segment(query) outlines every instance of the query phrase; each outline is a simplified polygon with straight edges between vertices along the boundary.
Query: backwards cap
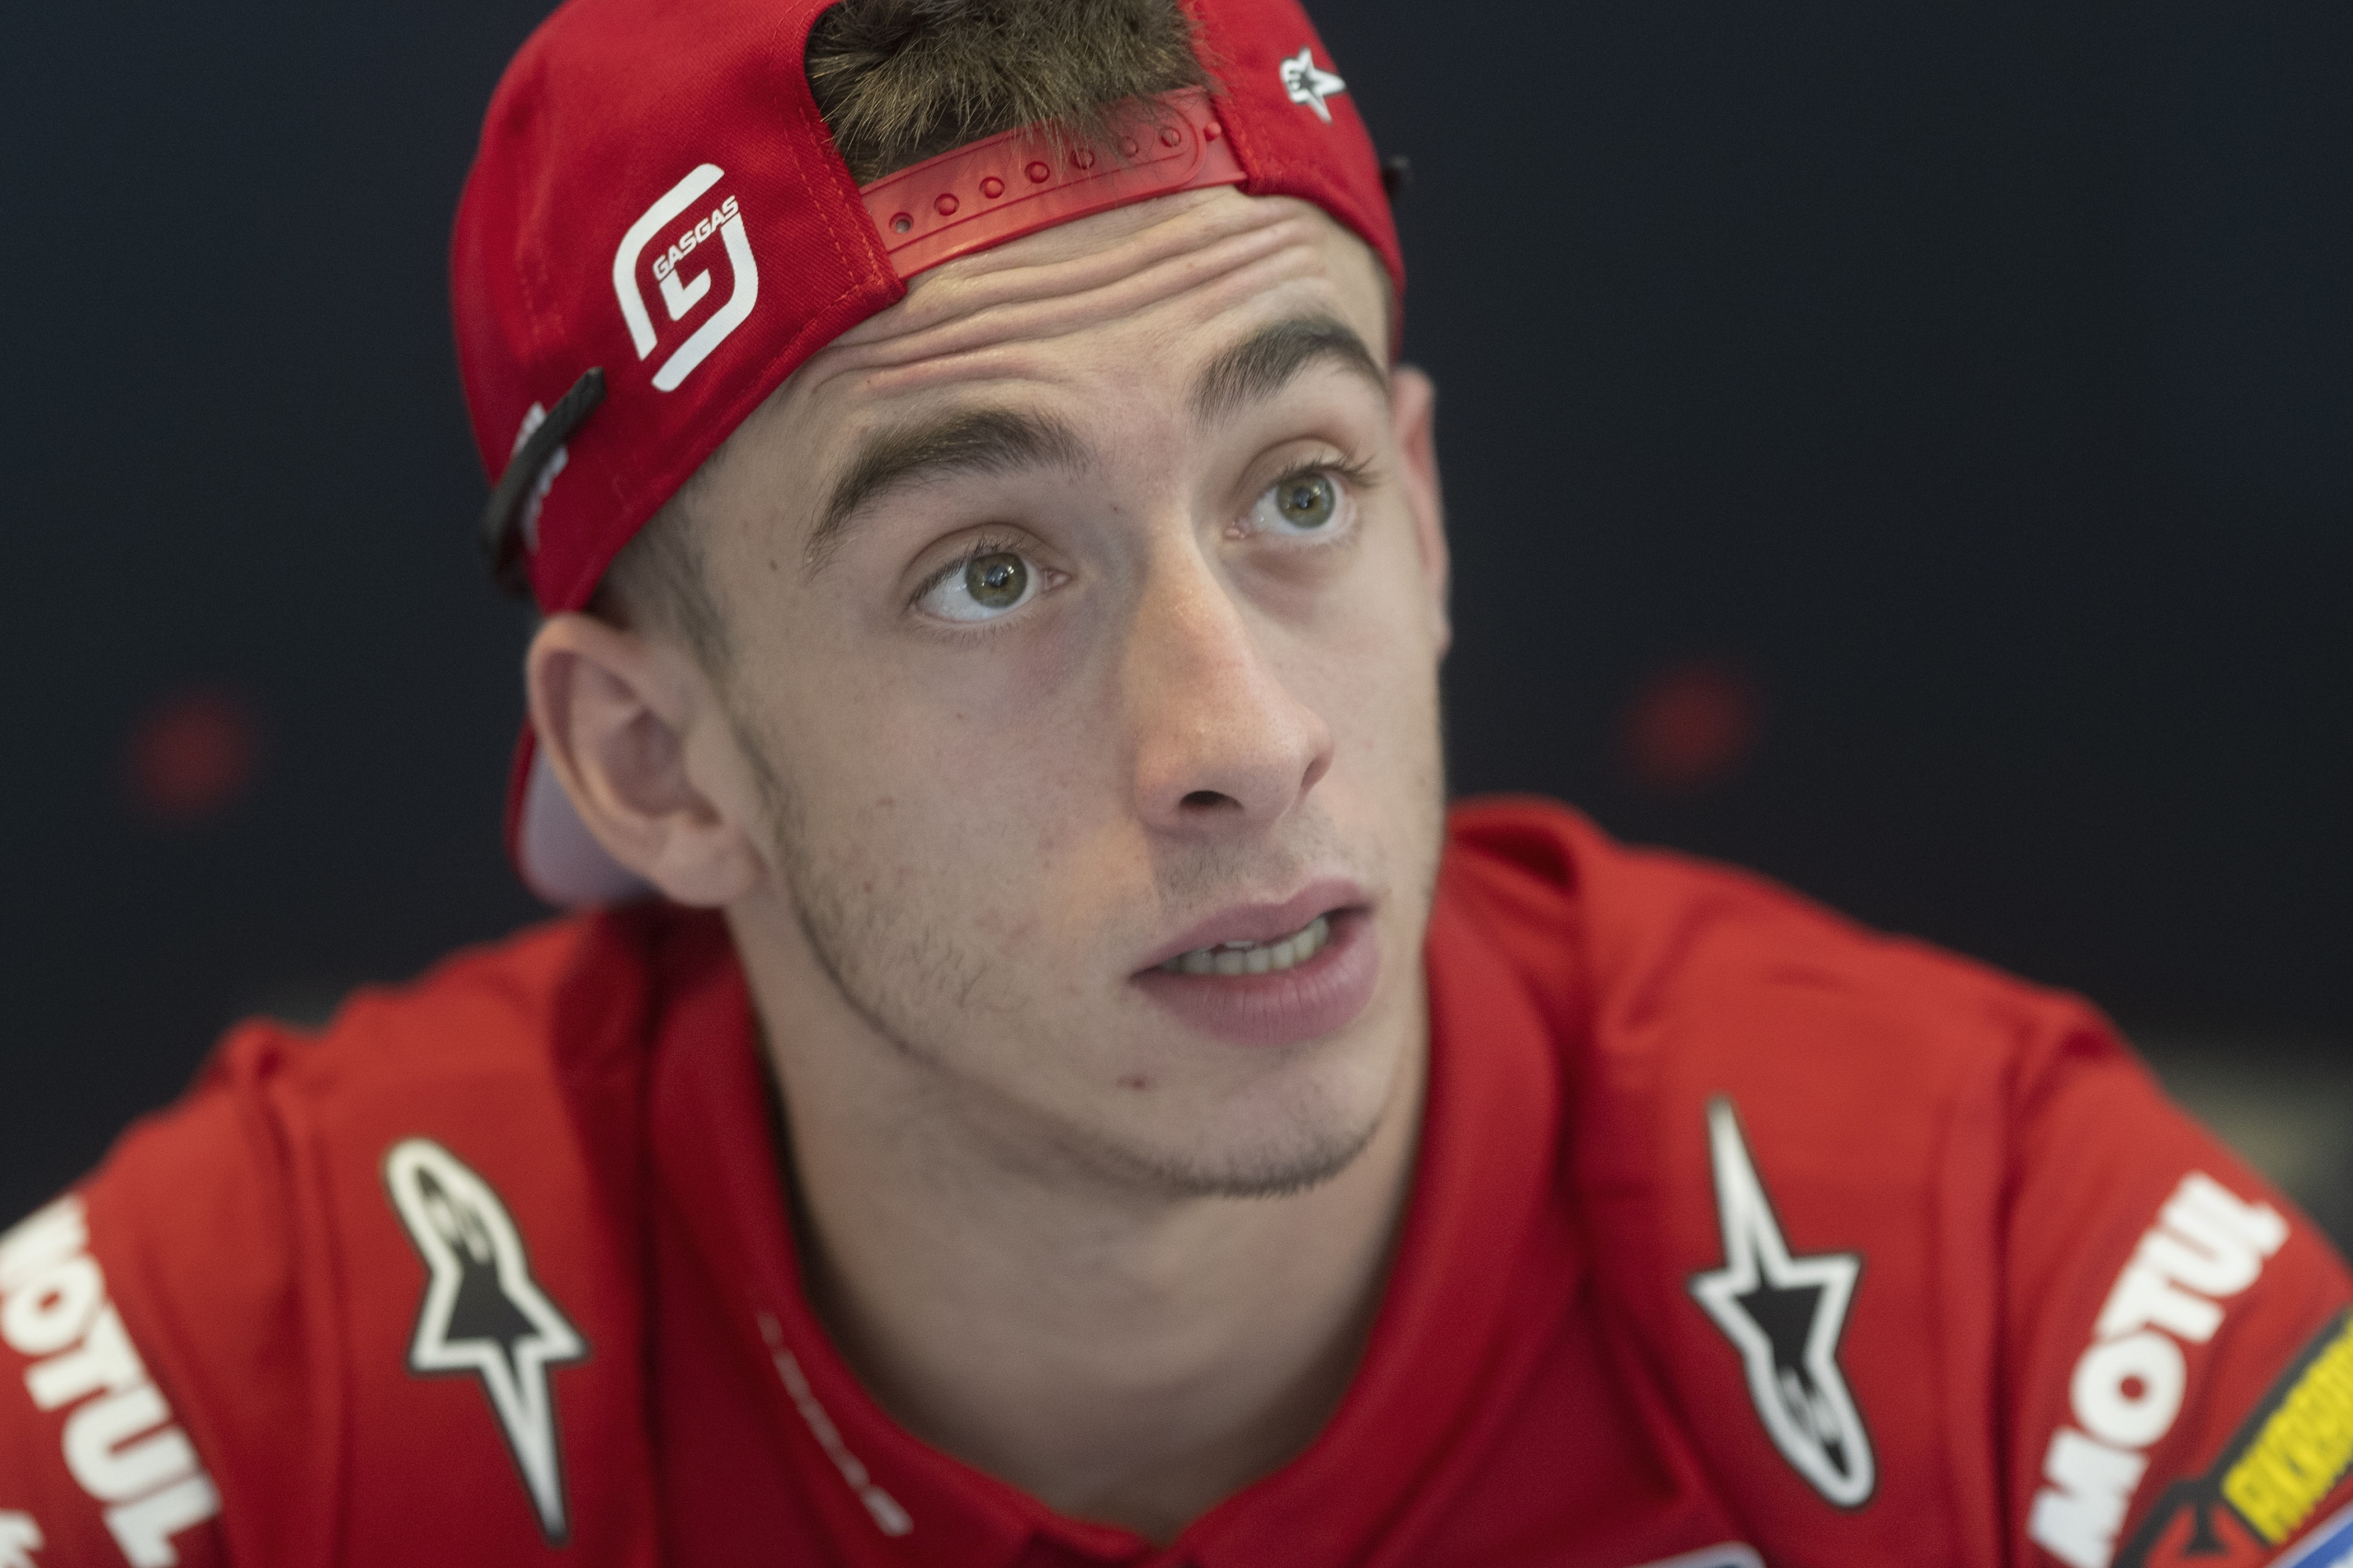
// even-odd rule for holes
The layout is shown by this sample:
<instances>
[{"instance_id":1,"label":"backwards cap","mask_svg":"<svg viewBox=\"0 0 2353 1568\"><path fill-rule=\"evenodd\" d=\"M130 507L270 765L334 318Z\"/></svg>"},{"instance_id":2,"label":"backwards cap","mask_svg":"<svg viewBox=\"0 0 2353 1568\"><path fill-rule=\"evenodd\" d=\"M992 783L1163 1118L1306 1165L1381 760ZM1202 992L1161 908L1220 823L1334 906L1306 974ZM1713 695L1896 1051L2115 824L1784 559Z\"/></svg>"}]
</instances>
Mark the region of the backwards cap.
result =
<instances>
[{"instance_id":1,"label":"backwards cap","mask_svg":"<svg viewBox=\"0 0 2353 1568\"><path fill-rule=\"evenodd\" d=\"M1131 201L1216 184L1310 200L1366 241L1402 295L1402 263L1373 145L1327 54L1296 0L1183 0L1216 90L1168 95L1115 151L1089 149L1040 128L1018 130L943 154L860 188L835 148L802 64L810 27L832 0L569 0L529 38L497 86L458 215L450 265L459 364L476 441L495 486L482 531L494 573L549 614L585 607L617 552L773 389L825 344L903 297L908 277L955 257ZM509 801L509 844L528 884L559 905L602 901L642 891L594 842L534 749L526 726Z\"/></svg>"}]
</instances>

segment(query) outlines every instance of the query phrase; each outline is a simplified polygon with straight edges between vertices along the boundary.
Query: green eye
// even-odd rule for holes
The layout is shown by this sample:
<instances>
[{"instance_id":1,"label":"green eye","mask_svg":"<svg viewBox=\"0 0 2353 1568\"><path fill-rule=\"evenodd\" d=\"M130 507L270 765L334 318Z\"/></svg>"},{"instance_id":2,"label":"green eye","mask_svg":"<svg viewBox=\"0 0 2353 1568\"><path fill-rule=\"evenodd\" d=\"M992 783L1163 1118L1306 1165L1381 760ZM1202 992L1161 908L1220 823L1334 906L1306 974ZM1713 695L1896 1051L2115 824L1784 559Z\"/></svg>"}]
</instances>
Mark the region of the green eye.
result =
<instances>
[{"instance_id":1,"label":"green eye","mask_svg":"<svg viewBox=\"0 0 2353 1568\"><path fill-rule=\"evenodd\" d=\"M1291 527L1310 530L1319 528L1330 521L1337 507L1337 491L1331 478L1319 472L1286 479L1276 486L1271 495L1278 516Z\"/></svg>"},{"instance_id":2,"label":"green eye","mask_svg":"<svg viewBox=\"0 0 2353 1568\"><path fill-rule=\"evenodd\" d=\"M1019 556L1006 551L977 556L966 565L964 575L965 589L974 603L987 609L1006 609L1019 603L1027 592L1030 570Z\"/></svg>"},{"instance_id":3,"label":"green eye","mask_svg":"<svg viewBox=\"0 0 2353 1568\"><path fill-rule=\"evenodd\" d=\"M927 614L947 621L968 623L994 620L1018 609L1055 584L1060 577L1015 549L989 543L959 563L945 567L915 601Z\"/></svg>"}]
</instances>

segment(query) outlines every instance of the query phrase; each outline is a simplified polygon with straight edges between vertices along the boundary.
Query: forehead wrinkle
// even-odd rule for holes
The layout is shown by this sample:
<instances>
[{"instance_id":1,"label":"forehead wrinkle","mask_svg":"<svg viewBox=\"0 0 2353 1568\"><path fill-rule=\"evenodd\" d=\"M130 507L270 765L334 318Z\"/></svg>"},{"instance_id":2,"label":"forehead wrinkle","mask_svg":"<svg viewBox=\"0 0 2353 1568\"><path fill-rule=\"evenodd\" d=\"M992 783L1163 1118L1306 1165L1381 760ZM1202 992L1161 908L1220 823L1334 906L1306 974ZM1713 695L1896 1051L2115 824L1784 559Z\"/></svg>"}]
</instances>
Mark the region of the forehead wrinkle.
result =
<instances>
[{"instance_id":1,"label":"forehead wrinkle","mask_svg":"<svg viewBox=\"0 0 2353 1568\"><path fill-rule=\"evenodd\" d=\"M926 351L825 366L821 371L827 382L849 377L859 397L893 396L958 382L1058 379L1071 363L1058 354L1060 344L1100 329L1151 320L1173 308L1189 304L1206 320L1287 285L1329 276L1319 254L1310 246L1288 246L1227 271L1192 281L1183 290L1139 291L1025 308L1021 315L992 313L993 319L965 323L952 336L937 335L906 347Z\"/></svg>"},{"instance_id":2,"label":"forehead wrinkle","mask_svg":"<svg viewBox=\"0 0 2353 1568\"><path fill-rule=\"evenodd\" d=\"M1213 425L1249 406L1270 399L1312 366L1327 365L1363 378L1388 399L1388 379L1358 333L1334 315L1322 314L1290 318L1267 324L1219 354L1198 376L1189 401L1198 422Z\"/></svg>"},{"instance_id":3,"label":"forehead wrinkle","mask_svg":"<svg viewBox=\"0 0 2353 1568\"><path fill-rule=\"evenodd\" d=\"M997 407L965 408L886 425L862 440L833 486L804 551L805 573L813 577L828 566L866 506L891 490L955 473L997 473L1029 468L1085 469L1094 461L1092 448L1068 423L1050 414Z\"/></svg>"}]
</instances>

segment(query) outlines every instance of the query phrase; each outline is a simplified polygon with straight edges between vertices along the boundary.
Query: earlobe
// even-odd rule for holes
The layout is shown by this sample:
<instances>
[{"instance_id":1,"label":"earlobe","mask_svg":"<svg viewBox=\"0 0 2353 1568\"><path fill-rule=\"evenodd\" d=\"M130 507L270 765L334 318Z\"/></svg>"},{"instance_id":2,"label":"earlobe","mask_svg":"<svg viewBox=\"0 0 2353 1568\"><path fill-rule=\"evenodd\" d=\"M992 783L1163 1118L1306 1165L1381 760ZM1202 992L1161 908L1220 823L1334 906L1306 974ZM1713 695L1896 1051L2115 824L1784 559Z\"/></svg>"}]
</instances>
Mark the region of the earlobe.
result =
<instances>
[{"instance_id":1,"label":"earlobe","mask_svg":"<svg viewBox=\"0 0 2353 1568\"><path fill-rule=\"evenodd\" d=\"M1432 612L1437 651L1441 656L1451 644L1451 565L1435 442L1435 385L1429 376L1415 366L1400 365L1390 376L1393 431L1402 461L1401 477L1414 521L1417 541Z\"/></svg>"},{"instance_id":2,"label":"earlobe","mask_svg":"<svg viewBox=\"0 0 2353 1568\"><path fill-rule=\"evenodd\" d=\"M754 885L765 869L739 813L727 808L692 764L699 725L707 721L716 699L688 655L586 613L552 616L534 637L525 662L531 712L540 748L583 821L609 854L676 903L713 907L735 902Z\"/></svg>"}]
</instances>

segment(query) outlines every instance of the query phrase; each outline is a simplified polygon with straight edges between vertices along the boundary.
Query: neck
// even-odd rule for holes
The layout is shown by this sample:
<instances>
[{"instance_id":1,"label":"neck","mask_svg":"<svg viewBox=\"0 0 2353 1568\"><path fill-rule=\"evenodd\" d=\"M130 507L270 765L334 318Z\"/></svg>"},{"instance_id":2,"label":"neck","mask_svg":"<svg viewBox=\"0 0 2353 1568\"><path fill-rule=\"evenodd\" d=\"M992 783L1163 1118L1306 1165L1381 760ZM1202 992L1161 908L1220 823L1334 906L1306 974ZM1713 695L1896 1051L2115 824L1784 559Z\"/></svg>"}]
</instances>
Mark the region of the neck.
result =
<instances>
[{"instance_id":1,"label":"neck","mask_svg":"<svg viewBox=\"0 0 2353 1568\"><path fill-rule=\"evenodd\" d=\"M840 1352L878 1402L913 1435L1071 1515L1126 1527L1161 1543L1227 1495L1278 1467L1311 1442L1346 1390L1377 1308L1418 1144L1425 1052L1417 1039L1370 1141L1335 1176L1305 1191L1272 1197L1197 1196L1106 1177L1086 1160L1039 1155L1041 1140L983 1121L933 1066L872 1031L815 974L748 961L771 1065L783 1087L806 1289Z\"/></svg>"}]
</instances>

